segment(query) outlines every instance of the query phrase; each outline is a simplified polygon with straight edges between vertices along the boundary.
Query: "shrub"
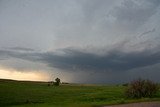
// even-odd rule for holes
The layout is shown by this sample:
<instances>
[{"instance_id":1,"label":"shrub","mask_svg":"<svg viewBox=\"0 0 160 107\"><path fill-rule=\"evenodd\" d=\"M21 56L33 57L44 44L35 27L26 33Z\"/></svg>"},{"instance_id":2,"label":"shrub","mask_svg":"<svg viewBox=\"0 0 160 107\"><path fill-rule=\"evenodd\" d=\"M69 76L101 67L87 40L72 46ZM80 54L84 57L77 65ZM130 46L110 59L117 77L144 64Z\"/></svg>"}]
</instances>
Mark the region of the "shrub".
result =
<instances>
[{"instance_id":1,"label":"shrub","mask_svg":"<svg viewBox=\"0 0 160 107\"><path fill-rule=\"evenodd\" d=\"M134 98L151 97L158 91L158 84L156 84L153 82L149 80L145 80L139 79L137 80L132 81L130 84L129 84L125 93L127 97Z\"/></svg>"},{"instance_id":2,"label":"shrub","mask_svg":"<svg viewBox=\"0 0 160 107\"><path fill-rule=\"evenodd\" d=\"M121 85L123 86L128 86L128 83L124 83L124 84Z\"/></svg>"}]
</instances>

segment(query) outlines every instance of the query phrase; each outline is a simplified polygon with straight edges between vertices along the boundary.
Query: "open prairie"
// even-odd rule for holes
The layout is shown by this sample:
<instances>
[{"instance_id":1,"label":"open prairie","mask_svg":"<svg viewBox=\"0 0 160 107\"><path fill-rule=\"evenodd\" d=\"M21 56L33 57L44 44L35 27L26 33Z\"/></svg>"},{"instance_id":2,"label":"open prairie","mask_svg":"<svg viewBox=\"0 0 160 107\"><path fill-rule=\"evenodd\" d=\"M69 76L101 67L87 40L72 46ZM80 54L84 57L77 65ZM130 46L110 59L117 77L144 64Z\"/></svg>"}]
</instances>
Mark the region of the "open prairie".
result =
<instances>
[{"instance_id":1,"label":"open prairie","mask_svg":"<svg viewBox=\"0 0 160 107\"><path fill-rule=\"evenodd\" d=\"M159 100L160 102L160 92L159 92L152 98L133 99L129 99L124 96L124 91L126 87L121 85L105 85L75 84L65 84L58 86L48 86L46 82L38 82L20 81L4 80L0 80L0 106L2 107L6 106L15 107L90 107L108 105L117 104L130 103L134 102L151 101Z\"/></svg>"}]
</instances>

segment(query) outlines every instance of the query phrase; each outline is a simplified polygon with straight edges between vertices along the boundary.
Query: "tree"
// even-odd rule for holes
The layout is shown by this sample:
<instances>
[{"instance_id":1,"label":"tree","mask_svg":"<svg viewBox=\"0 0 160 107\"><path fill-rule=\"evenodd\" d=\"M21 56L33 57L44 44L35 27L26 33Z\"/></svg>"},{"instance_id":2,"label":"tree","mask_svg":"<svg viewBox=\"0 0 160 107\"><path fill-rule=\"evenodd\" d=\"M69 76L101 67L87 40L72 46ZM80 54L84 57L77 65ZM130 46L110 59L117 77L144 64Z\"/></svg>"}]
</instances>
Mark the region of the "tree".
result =
<instances>
[{"instance_id":1,"label":"tree","mask_svg":"<svg viewBox=\"0 0 160 107\"><path fill-rule=\"evenodd\" d=\"M59 86L60 84L60 79L58 78L55 79L56 82L54 84L55 86Z\"/></svg>"}]
</instances>

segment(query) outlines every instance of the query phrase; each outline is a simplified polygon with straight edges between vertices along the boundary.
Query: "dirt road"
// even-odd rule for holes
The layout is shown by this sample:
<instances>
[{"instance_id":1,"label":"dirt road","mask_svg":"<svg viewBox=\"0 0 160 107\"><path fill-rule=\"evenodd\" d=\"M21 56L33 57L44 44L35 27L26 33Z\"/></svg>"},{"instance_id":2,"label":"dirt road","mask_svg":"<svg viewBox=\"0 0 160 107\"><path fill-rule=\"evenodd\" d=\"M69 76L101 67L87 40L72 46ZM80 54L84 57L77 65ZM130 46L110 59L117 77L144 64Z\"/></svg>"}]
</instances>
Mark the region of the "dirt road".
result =
<instances>
[{"instance_id":1,"label":"dirt road","mask_svg":"<svg viewBox=\"0 0 160 107\"><path fill-rule=\"evenodd\" d=\"M127 104L117 105L107 106L103 106L106 107L160 107L160 102L142 102L141 103L137 103Z\"/></svg>"}]
</instances>

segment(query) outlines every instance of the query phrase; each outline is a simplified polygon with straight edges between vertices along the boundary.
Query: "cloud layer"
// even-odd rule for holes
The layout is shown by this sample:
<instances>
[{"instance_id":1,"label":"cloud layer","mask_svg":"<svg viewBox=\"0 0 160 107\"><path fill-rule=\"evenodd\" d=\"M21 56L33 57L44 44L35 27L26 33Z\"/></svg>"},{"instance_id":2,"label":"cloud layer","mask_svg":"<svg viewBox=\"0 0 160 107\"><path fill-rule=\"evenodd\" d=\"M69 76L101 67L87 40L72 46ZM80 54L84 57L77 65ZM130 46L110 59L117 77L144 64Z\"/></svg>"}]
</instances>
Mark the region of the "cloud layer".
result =
<instances>
[{"instance_id":1,"label":"cloud layer","mask_svg":"<svg viewBox=\"0 0 160 107\"><path fill-rule=\"evenodd\" d=\"M120 49L113 49L105 52L107 54L99 55L92 53L86 52L82 50L78 50L70 48L62 49L55 52L37 52L32 49L16 47L18 50L11 50L16 48L10 48L7 50L0 50L0 57L4 59L1 60L3 60L11 58L17 58L30 61L36 62L38 61L46 64L51 67L60 69L64 69L69 71L80 70L84 70L88 72L91 71L99 71L97 72L106 71L111 71L122 72L128 70L144 67L160 63L160 54L159 47L143 50L138 52L138 51L132 52L134 51L129 52L125 52L119 48ZM153 51L156 50L158 51Z\"/></svg>"},{"instance_id":2,"label":"cloud layer","mask_svg":"<svg viewBox=\"0 0 160 107\"><path fill-rule=\"evenodd\" d=\"M71 75L67 78L79 77L75 75L87 75L83 82L98 81L100 81L94 78L103 78L101 82L111 81L117 78L121 79L120 77L127 78L132 74L135 77L143 76L143 72L149 72L149 70L153 69L153 73L152 77L144 76L152 79L154 75L159 74L158 70L160 70L158 66L160 63L160 18L160 0L100 0L75 0L65 1L61 0L35 1L37 0L31 1L26 0L22 1L14 0L16 1L9 1L1 0L0 5L0 66L10 67L20 71L24 69L28 70L28 67L30 70L43 69L44 71L52 71L53 69L62 74L66 72ZM94 74L94 77L87 78L90 74ZM137 72L141 74L139 76ZM80 81L80 77L79 79L76 81ZM156 81L160 81L158 78Z\"/></svg>"}]
</instances>

